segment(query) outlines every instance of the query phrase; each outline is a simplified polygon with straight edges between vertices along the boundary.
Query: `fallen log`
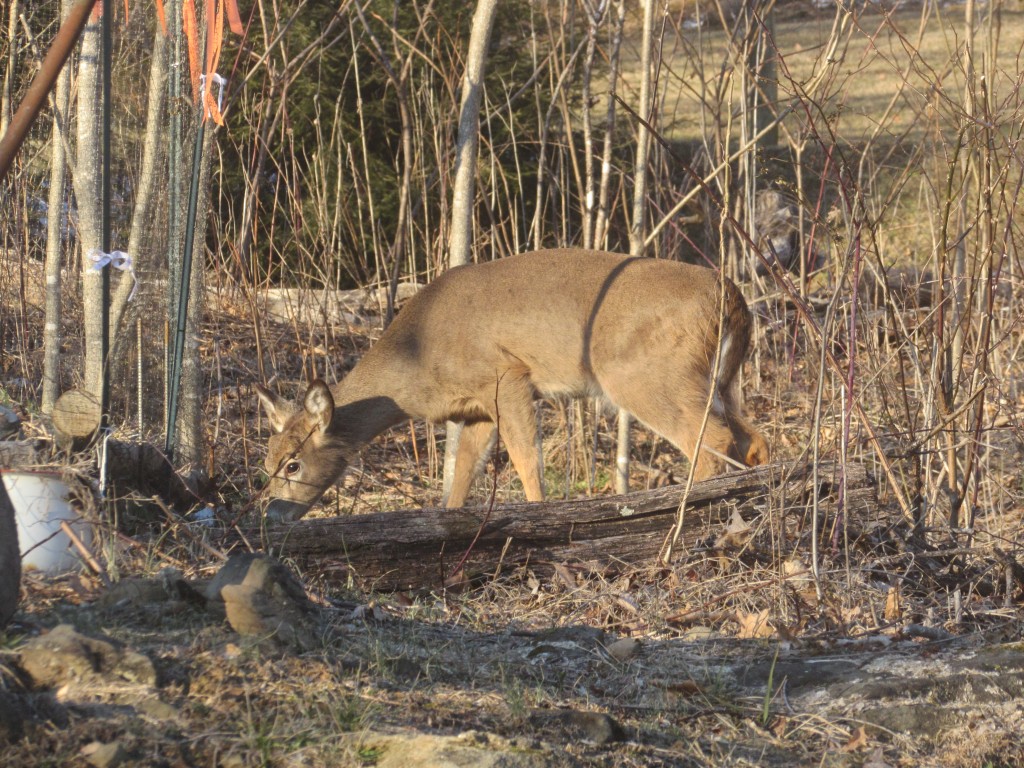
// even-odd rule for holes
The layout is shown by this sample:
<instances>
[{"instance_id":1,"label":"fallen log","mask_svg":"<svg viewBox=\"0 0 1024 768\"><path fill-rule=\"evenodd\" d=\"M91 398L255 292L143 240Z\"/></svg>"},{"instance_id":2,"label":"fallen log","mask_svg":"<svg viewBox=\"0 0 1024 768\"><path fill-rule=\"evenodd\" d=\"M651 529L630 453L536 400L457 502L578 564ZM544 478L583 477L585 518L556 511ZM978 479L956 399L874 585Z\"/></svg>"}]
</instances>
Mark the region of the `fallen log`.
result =
<instances>
[{"instance_id":1,"label":"fallen log","mask_svg":"<svg viewBox=\"0 0 1024 768\"><path fill-rule=\"evenodd\" d=\"M245 533L248 542L261 540L268 553L296 560L301 566L326 574L341 573L346 578L354 576L367 587L387 590L441 586L473 544L464 568L467 574L491 573L498 566L530 565L544 571L555 563L582 562L601 569L616 563L634 565L657 564L667 535L676 522L685 487L675 486L624 495L541 503L524 503L482 508L406 510L345 517L308 519ZM816 495L820 513L834 516L840 507L853 519L863 518L878 506L874 480L862 465L847 464L844 477L839 464L823 463L818 468L818 488L814 488L810 466L773 465L728 474L694 485L688 498L676 552L688 552L703 538L715 537L715 527L732 519L734 511L748 521L760 516L803 516L807 526Z\"/></svg>"}]
</instances>

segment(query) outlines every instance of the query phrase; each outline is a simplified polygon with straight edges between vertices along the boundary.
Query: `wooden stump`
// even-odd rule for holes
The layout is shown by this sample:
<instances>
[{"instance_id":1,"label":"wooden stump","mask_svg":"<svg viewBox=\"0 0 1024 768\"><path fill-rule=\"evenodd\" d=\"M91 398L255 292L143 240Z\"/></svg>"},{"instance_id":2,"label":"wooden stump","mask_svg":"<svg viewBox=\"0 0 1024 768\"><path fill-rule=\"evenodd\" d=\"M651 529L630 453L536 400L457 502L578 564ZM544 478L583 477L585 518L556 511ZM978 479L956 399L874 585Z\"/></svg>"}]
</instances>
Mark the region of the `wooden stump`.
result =
<instances>
[{"instance_id":1,"label":"wooden stump","mask_svg":"<svg viewBox=\"0 0 1024 768\"><path fill-rule=\"evenodd\" d=\"M63 393L53 406L52 417L58 447L72 453L86 450L97 437L102 417L102 411L99 399L84 390L73 389Z\"/></svg>"},{"instance_id":2,"label":"wooden stump","mask_svg":"<svg viewBox=\"0 0 1024 768\"><path fill-rule=\"evenodd\" d=\"M268 527L263 533L264 547L276 556L295 558L306 568L357 576L368 586L385 590L442 586L468 549L472 550L464 568L467 573L493 573L499 562L504 566L527 564L539 571L552 570L555 563L575 562L599 570L616 565L658 565L666 540L679 518L678 510L686 490L680 485L618 496L496 506L489 511L485 508L407 510L336 518L321 518ZM863 465L822 463L816 477L810 467L773 465L727 474L695 485L689 493L675 552L687 553L702 541L713 541L736 513L748 521L763 515L778 521L800 519L805 530L816 499L820 514L835 515L840 508L852 519L864 518L878 507L874 482ZM245 540L258 541L261 532L250 531Z\"/></svg>"}]
</instances>

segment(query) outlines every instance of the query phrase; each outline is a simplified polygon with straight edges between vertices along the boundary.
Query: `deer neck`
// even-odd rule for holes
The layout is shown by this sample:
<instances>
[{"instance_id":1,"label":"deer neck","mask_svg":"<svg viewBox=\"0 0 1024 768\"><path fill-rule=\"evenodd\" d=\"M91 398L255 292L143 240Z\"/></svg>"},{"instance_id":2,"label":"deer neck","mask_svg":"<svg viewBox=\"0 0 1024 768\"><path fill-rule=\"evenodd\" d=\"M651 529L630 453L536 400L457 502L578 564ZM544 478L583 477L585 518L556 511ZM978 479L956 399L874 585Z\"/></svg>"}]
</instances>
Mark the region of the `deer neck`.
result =
<instances>
[{"instance_id":1,"label":"deer neck","mask_svg":"<svg viewBox=\"0 0 1024 768\"><path fill-rule=\"evenodd\" d=\"M382 432L406 420L408 416L399 404L402 399L400 388L406 381L406 377L391 364L384 355L375 354L372 348L343 380L333 387L332 392L335 402L335 411L331 426L354 447L360 448Z\"/></svg>"}]
</instances>

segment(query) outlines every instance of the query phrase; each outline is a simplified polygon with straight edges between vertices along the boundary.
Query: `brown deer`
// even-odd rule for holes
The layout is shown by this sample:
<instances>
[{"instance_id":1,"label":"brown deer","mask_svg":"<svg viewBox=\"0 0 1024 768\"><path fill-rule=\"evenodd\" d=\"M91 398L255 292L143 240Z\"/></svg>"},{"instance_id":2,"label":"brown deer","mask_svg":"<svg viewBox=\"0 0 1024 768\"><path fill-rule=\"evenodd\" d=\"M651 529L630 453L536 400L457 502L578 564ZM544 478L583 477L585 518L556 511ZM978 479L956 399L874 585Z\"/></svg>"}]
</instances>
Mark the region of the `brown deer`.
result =
<instances>
[{"instance_id":1,"label":"brown deer","mask_svg":"<svg viewBox=\"0 0 1024 768\"><path fill-rule=\"evenodd\" d=\"M262 387L256 387L275 434L270 440L266 465L269 475L267 518L278 522L298 519L336 481L364 445L385 430L412 418L436 423L463 422L451 490L443 505L462 506L499 433L530 502L543 500L542 474L536 444L536 396L604 396L695 459L695 478L701 480L725 470L723 457L752 466L768 461L768 443L744 417L739 402L737 376L748 349L751 317L739 288L710 269L672 261L573 249L534 252L448 270L409 301L379 340L333 389L318 380L308 388L301 406L286 402ZM701 455L693 453L713 388Z\"/></svg>"}]
</instances>

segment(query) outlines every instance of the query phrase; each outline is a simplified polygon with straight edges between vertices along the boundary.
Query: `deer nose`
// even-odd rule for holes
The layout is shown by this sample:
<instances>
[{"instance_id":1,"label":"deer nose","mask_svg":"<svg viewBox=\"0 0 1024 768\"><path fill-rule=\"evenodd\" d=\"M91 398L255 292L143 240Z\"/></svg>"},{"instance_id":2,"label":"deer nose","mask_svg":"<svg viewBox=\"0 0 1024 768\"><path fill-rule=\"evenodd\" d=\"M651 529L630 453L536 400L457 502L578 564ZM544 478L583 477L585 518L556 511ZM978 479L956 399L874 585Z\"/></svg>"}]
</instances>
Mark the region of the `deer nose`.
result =
<instances>
[{"instance_id":1,"label":"deer nose","mask_svg":"<svg viewBox=\"0 0 1024 768\"><path fill-rule=\"evenodd\" d=\"M270 500L265 511L265 516L268 523L274 524L292 522L297 520L304 516L309 509L309 505L284 499L276 498Z\"/></svg>"}]
</instances>

